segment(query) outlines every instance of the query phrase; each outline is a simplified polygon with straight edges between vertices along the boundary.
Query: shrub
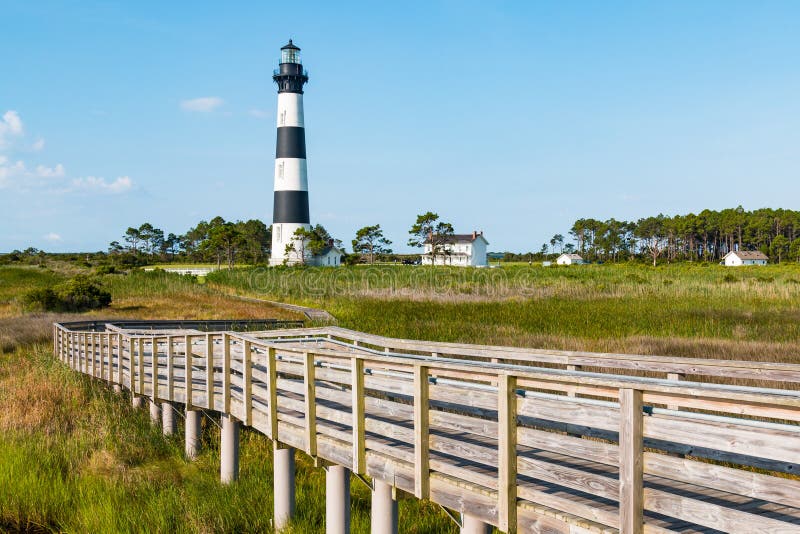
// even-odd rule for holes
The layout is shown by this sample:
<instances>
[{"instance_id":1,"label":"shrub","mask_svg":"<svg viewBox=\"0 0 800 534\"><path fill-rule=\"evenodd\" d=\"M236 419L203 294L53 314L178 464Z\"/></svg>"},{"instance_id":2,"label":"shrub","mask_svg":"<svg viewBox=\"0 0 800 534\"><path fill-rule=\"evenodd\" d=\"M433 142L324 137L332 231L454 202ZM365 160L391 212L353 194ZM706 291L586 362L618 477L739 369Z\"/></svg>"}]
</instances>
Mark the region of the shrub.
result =
<instances>
[{"instance_id":1,"label":"shrub","mask_svg":"<svg viewBox=\"0 0 800 534\"><path fill-rule=\"evenodd\" d=\"M101 275L114 274L118 272L115 266L110 264L103 264L96 267L96 274Z\"/></svg>"},{"instance_id":2,"label":"shrub","mask_svg":"<svg viewBox=\"0 0 800 534\"><path fill-rule=\"evenodd\" d=\"M36 289L27 293L24 298L24 304L27 309L45 311L62 311L78 312L96 309L108 306L111 302L112 298L110 293L102 288L98 282L85 275L79 275L67 281L52 288Z\"/></svg>"},{"instance_id":3,"label":"shrub","mask_svg":"<svg viewBox=\"0 0 800 534\"><path fill-rule=\"evenodd\" d=\"M60 303L58 296L52 288L40 288L29 291L23 298L23 303L27 309L41 311L51 311L59 309Z\"/></svg>"}]
</instances>

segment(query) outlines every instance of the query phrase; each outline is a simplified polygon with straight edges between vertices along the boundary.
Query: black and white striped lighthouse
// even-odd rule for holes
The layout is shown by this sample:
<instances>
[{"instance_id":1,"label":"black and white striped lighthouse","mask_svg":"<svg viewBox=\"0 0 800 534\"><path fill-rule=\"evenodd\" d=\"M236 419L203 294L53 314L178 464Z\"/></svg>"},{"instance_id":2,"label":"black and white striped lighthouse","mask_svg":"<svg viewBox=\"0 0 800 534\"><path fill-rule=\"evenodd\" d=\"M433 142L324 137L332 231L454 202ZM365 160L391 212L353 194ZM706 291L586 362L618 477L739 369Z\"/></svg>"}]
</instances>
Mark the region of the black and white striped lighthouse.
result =
<instances>
[{"instance_id":1,"label":"black and white striped lighthouse","mask_svg":"<svg viewBox=\"0 0 800 534\"><path fill-rule=\"evenodd\" d=\"M308 80L308 74L302 65L299 48L290 40L288 44L282 47L279 67L273 71L273 79L278 86L277 135L274 183L274 204L273 215L271 265L299 262L300 257L293 253L287 258L286 247L292 242L295 231L301 227L310 229L309 209L303 102L303 86Z\"/></svg>"}]
</instances>

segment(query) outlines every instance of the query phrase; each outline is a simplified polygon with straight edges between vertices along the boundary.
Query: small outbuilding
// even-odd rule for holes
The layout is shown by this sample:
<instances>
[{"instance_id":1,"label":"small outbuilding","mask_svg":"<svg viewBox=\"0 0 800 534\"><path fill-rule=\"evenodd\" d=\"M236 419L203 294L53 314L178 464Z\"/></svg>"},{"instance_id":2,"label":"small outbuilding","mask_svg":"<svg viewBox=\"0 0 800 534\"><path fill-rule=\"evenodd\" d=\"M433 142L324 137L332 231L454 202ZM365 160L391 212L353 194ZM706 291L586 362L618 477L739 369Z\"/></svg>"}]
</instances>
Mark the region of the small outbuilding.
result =
<instances>
[{"instance_id":1,"label":"small outbuilding","mask_svg":"<svg viewBox=\"0 0 800 534\"><path fill-rule=\"evenodd\" d=\"M342 265L344 256L344 252L332 244L329 244L317 254L313 255L308 262L309 265L324 267L338 267Z\"/></svg>"},{"instance_id":2,"label":"small outbuilding","mask_svg":"<svg viewBox=\"0 0 800 534\"><path fill-rule=\"evenodd\" d=\"M555 262L559 265L572 265L574 264L578 265L587 263L580 255L576 254L565 254L560 255Z\"/></svg>"},{"instance_id":3,"label":"small outbuilding","mask_svg":"<svg viewBox=\"0 0 800 534\"><path fill-rule=\"evenodd\" d=\"M726 266L761 265L766 265L768 262L768 257L763 253L759 251L732 251L724 256L722 263Z\"/></svg>"}]
</instances>

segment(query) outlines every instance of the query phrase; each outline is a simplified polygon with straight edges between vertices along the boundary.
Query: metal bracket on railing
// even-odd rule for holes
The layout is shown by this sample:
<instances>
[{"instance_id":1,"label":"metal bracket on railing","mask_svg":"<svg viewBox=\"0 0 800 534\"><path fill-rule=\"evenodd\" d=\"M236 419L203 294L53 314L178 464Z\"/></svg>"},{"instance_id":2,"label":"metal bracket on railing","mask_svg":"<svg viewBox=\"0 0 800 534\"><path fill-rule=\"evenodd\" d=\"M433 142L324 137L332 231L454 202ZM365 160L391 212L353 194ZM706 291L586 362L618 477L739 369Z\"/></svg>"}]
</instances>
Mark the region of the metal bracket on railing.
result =
<instances>
[{"instance_id":1,"label":"metal bracket on railing","mask_svg":"<svg viewBox=\"0 0 800 534\"><path fill-rule=\"evenodd\" d=\"M200 409L199 411L200 411L216 426L221 430L222 430L222 426L215 421L204 409Z\"/></svg>"},{"instance_id":2,"label":"metal bracket on railing","mask_svg":"<svg viewBox=\"0 0 800 534\"><path fill-rule=\"evenodd\" d=\"M463 528L463 513L457 513L437 503L437 504L444 512L459 528Z\"/></svg>"},{"instance_id":3,"label":"metal bracket on railing","mask_svg":"<svg viewBox=\"0 0 800 534\"><path fill-rule=\"evenodd\" d=\"M368 489L372 490L374 489L372 484L366 480L366 478L362 475L357 473L353 473L354 476L365 485Z\"/></svg>"}]
</instances>

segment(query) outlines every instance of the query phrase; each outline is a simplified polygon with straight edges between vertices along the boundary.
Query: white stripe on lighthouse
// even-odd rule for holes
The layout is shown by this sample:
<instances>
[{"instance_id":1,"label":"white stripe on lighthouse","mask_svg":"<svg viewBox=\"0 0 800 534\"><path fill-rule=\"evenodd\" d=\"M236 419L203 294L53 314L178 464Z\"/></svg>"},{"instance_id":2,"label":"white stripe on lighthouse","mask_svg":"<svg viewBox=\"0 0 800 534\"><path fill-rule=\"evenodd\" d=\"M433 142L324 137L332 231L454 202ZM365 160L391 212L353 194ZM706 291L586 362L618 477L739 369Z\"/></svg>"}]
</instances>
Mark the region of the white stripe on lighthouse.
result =
<instances>
[{"instance_id":1,"label":"white stripe on lighthouse","mask_svg":"<svg viewBox=\"0 0 800 534\"><path fill-rule=\"evenodd\" d=\"M287 92L278 94L278 102L277 127L287 126L304 127L303 95L299 93L293 93Z\"/></svg>"},{"instance_id":2,"label":"white stripe on lighthouse","mask_svg":"<svg viewBox=\"0 0 800 534\"><path fill-rule=\"evenodd\" d=\"M274 191L293 190L308 191L307 174L307 160L298 158L279 158L275 160L275 172Z\"/></svg>"}]
</instances>

